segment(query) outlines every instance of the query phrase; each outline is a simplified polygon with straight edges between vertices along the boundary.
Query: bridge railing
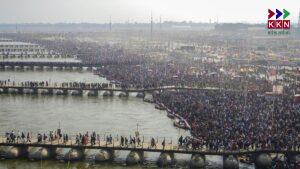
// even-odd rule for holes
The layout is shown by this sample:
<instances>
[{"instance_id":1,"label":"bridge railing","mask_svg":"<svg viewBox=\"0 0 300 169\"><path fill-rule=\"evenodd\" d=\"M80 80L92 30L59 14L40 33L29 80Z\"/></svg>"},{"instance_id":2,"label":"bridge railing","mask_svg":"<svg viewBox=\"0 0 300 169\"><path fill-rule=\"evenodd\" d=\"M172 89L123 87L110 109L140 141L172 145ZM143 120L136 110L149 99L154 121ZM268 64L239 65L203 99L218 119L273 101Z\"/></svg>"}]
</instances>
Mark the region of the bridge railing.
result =
<instances>
[{"instance_id":1,"label":"bridge railing","mask_svg":"<svg viewBox=\"0 0 300 169\"><path fill-rule=\"evenodd\" d=\"M181 147L176 140L173 142L172 138L167 139L162 137L158 137L154 138L155 142L155 145L151 145L151 141L150 137L146 138L142 136L140 138L140 143L137 142L137 138L135 143L131 143L128 140L128 144L124 144L122 145L120 136L114 136L111 141L104 137L100 137L100 139L96 138L95 142L92 143L89 136L88 142L82 143L80 139L77 143L75 135L70 135L68 141L64 141L63 138L51 140L47 139L39 142L36 138L30 138L29 142L26 137L23 141L23 139L17 139L14 141L10 141L4 137L0 137L0 146L14 146L12 145L19 146L47 146L52 145L50 146L67 147L79 147L77 146L83 147L96 148L94 149L101 148L105 148L128 149L143 149L167 151L174 151L178 152L182 151L187 152L225 153L247 153L264 151L277 152L295 152L300 153L300 147L293 146L290 148L277 149L257 147L241 149L231 150L225 149L224 147L220 147L214 150L210 149L204 145L195 148L193 148L191 144L188 145L184 144ZM165 140L165 146L161 145L163 140Z\"/></svg>"}]
</instances>

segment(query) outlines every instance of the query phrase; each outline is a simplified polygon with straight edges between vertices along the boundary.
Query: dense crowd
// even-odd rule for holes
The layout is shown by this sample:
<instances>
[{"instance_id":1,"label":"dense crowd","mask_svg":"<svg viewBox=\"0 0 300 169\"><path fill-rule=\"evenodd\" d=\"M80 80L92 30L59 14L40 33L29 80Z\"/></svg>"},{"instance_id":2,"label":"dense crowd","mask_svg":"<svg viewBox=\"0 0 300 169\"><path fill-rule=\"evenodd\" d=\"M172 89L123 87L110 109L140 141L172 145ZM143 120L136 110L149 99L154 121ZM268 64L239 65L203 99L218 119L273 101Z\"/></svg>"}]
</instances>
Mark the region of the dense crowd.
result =
<instances>
[{"instance_id":1,"label":"dense crowd","mask_svg":"<svg viewBox=\"0 0 300 169\"><path fill-rule=\"evenodd\" d=\"M296 115L299 109L288 95L269 96L264 93L272 91L272 87L273 83L264 78L258 77L262 73L266 74L266 70L261 70L258 72L253 71L252 75L248 75L248 71L241 71L240 65L229 64L225 65L221 63L199 61L191 58L178 58L167 56L164 61L157 62L151 61L143 55L134 53L116 45L101 45L89 42L82 42L68 39L62 40L47 40L24 35L15 40L26 41L39 44L51 50L67 55L75 55L85 63L98 63L102 65L96 72L99 75L105 77L113 83L121 84L121 88L155 88L163 86L186 86L204 88L206 87L217 88L221 90L190 91L183 91L179 92L169 91L164 91L154 95L155 102L164 104L168 109L186 119L191 126L191 132L196 139L197 145L195 148L204 147L213 150L225 149L230 150L264 148L262 149L285 149L300 148L300 141L299 128L297 128L296 120L299 116ZM110 84L74 82L54 84L54 86L85 88L97 88L105 87ZM22 82L21 85L33 87L42 86L48 86L49 82ZM299 88L299 84L290 84L284 87L290 96ZM76 138L76 142L82 144L86 143L89 138L87 134L79 134ZM16 82L0 81L0 85L14 84ZM97 135L93 134L90 139L93 143L97 139ZM124 145L129 140L123 137ZM137 140L128 139L133 142ZM110 137L106 139L110 142Z\"/></svg>"},{"instance_id":2,"label":"dense crowd","mask_svg":"<svg viewBox=\"0 0 300 169\"><path fill-rule=\"evenodd\" d=\"M137 65L125 65L121 66L115 65L107 66L99 68L96 74L105 77L109 80L115 81L121 84L126 87L149 88L154 88L162 86L180 86L201 87L199 88L209 87L229 89L240 90L257 90L266 92L271 90L271 84L266 80L253 77L237 76L233 76L224 72L220 71L221 67L216 64L210 63L205 63L205 66L201 67L197 64L193 63L186 63L170 62L165 64L161 63L157 64Z\"/></svg>"},{"instance_id":3,"label":"dense crowd","mask_svg":"<svg viewBox=\"0 0 300 169\"><path fill-rule=\"evenodd\" d=\"M225 149L233 150L244 149L254 149L258 148L267 149L285 149L300 148L300 126L296 126L297 112L299 115L299 107L294 104L292 99L285 96L268 96L253 92L244 93L238 92L233 92L214 90L208 90L206 91L178 92L166 91L154 96L156 102L162 103L172 111L186 119L191 124L191 132L197 139L197 144L201 147L205 146L212 150Z\"/></svg>"},{"instance_id":4,"label":"dense crowd","mask_svg":"<svg viewBox=\"0 0 300 169\"><path fill-rule=\"evenodd\" d=\"M12 81L9 79L7 80L0 80L0 86L11 86L28 87L32 88L43 87L55 87L70 88L89 89L101 89L105 88L112 87L112 84L108 83L96 83L78 82L60 82L62 83L56 82L42 81L30 81L18 82Z\"/></svg>"}]
</instances>

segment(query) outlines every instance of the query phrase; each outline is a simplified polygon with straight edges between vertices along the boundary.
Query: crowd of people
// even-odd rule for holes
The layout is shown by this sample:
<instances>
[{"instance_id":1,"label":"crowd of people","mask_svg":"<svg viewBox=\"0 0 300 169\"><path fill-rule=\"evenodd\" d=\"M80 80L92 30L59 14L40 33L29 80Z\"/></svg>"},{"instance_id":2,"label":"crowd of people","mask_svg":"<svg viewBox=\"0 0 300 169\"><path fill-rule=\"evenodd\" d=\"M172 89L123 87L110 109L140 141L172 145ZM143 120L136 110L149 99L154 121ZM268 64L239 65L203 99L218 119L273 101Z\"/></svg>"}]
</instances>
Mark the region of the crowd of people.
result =
<instances>
[{"instance_id":1,"label":"crowd of people","mask_svg":"<svg viewBox=\"0 0 300 169\"><path fill-rule=\"evenodd\" d=\"M153 64L141 65L124 65L120 66L116 65L105 66L100 68L95 73L108 79L108 80L115 81L121 84L126 87L147 88L156 88L162 86L186 86L203 88L208 87L228 89L235 90L251 90L270 91L272 84L264 79L257 78L253 77L239 76L234 76L226 72L227 73L222 72L222 67L216 64L212 63L205 63L205 66L199 68L199 63L189 63L170 62L166 63Z\"/></svg>"},{"instance_id":2,"label":"crowd of people","mask_svg":"<svg viewBox=\"0 0 300 169\"><path fill-rule=\"evenodd\" d=\"M205 91L186 91L182 92L166 91L154 95L155 102L163 104L174 113L178 114L188 121L191 126L191 132L196 139L194 143L201 147L206 147L212 150L226 149L227 150L254 149L260 148L263 149L300 149L299 126L296 125L296 121L299 116L299 109L290 97L284 96L269 96L255 92L248 92L248 93L232 91L207 90Z\"/></svg>"},{"instance_id":3,"label":"crowd of people","mask_svg":"<svg viewBox=\"0 0 300 169\"><path fill-rule=\"evenodd\" d=\"M6 138L6 142L10 143L23 142L31 142L31 137L32 137L31 133L28 132L27 134L23 132L17 131L16 133L13 131L9 132L6 132L5 135Z\"/></svg>"},{"instance_id":4,"label":"crowd of people","mask_svg":"<svg viewBox=\"0 0 300 169\"><path fill-rule=\"evenodd\" d=\"M97 74L104 76L108 79L119 82L125 87L129 87L131 86L143 88L150 88L162 86L175 85L179 86L181 85L201 87L219 87L227 89L238 89L242 90L245 88L252 90L261 90L266 91L270 90L271 83L263 79L253 77L235 76L233 74L239 75L239 67L235 64L225 64L218 62L213 62L201 59L196 60L191 57L183 57L179 54L175 52L171 52L163 58L155 57L148 57L148 55L142 52L133 52L133 50L129 50L118 44L98 44L94 42L91 42L75 40L73 34L65 34L63 37L57 36L51 40L43 37L48 35L39 34L32 36L26 34L18 35L8 34L7 37L17 41L28 42L39 44L46 48L64 55L76 56L82 62L87 64L91 63L95 64L99 63L100 67ZM141 49L151 53L151 50L147 46L141 47ZM206 39L207 43L211 43L209 39ZM227 74L233 71L235 73Z\"/></svg>"},{"instance_id":5,"label":"crowd of people","mask_svg":"<svg viewBox=\"0 0 300 169\"><path fill-rule=\"evenodd\" d=\"M62 83L56 82L42 81L32 81L16 82L9 79L7 80L0 80L0 86L11 86L28 87L32 88L43 87L55 87L70 88L89 89L101 89L105 88L112 87L112 84L110 83L96 83L78 82L60 82Z\"/></svg>"},{"instance_id":6,"label":"crowd of people","mask_svg":"<svg viewBox=\"0 0 300 169\"><path fill-rule=\"evenodd\" d=\"M81 145L85 146L89 144L93 146L94 145L103 145L104 142L107 145L115 144L115 146L128 147L135 147L142 146L145 141L143 136L142 140L139 136L128 136L130 137L122 136L113 137L111 134L102 137L94 131L90 135L88 131L85 134L79 133L72 140L72 136L66 133L61 133L63 132L59 129L54 132L49 130L49 134L43 133L38 133L35 138L31 132L26 132L28 133L17 131L5 132L6 143L19 143L23 144L30 143L38 143L42 144L49 143L56 141L60 142L62 144L70 144L69 140L70 141L75 141L75 145ZM150 140L149 148L157 148L158 140L156 140L152 137ZM181 136L178 141L178 146L184 147L182 146L187 142L187 138L184 138ZM165 148L166 142L165 137L161 142L163 149Z\"/></svg>"},{"instance_id":7,"label":"crowd of people","mask_svg":"<svg viewBox=\"0 0 300 169\"><path fill-rule=\"evenodd\" d=\"M24 132L18 131L16 132L12 130L11 132L5 132L5 136L7 144L8 143L30 143L34 142L31 140L35 139L35 138L32 133L33 132ZM67 140L68 142L69 138L68 134L63 134L62 135L61 130L60 130L53 132L54 131L49 131L49 134L43 133L38 133L36 137L37 143L47 142L46 141L52 142L58 139L63 139L64 144Z\"/></svg>"},{"instance_id":8,"label":"crowd of people","mask_svg":"<svg viewBox=\"0 0 300 169\"><path fill-rule=\"evenodd\" d=\"M228 150L251 149L261 148L264 149L285 149L300 148L300 143L299 130L296 126L297 113L299 109L292 101L291 95L278 95L276 96L266 95L265 92L271 92L273 83L266 79L259 77L262 73L266 74L266 70L254 71L256 65L242 68L242 65L231 63L211 62L185 57L184 58L172 57L172 52L160 61L154 61L144 55L130 52L122 47L115 45L101 45L90 42L83 42L68 40L48 40L24 35L15 40L26 41L39 44L62 54L71 55L75 55L85 63L98 63L102 65L95 73L105 77L109 80L121 85L122 88L157 88L163 86L184 86L204 88L218 88L218 90L186 91L164 91L153 96L156 103L164 104L168 109L186 119L191 127L191 131L195 139L193 143L193 148L198 148L205 147L211 150L215 150L224 149ZM83 88L94 88L105 87L104 84L93 83L70 82L53 85L57 86ZM48 86L49 82L23 82L21 85L33 87L40 86ZM89 139L89 134L79 135L75 138L78 144L86 144ZM140 142L134 139L121 138L123 146L130 142ZM284 86L290 91L294 91L300 87L297 85ZM97 139L97 135L92 134L90 139L94 144ZM4 85L16 82L0 81L0 85ZM111 138L107 138L108 143Z\"/></svg>"}]
</instances>

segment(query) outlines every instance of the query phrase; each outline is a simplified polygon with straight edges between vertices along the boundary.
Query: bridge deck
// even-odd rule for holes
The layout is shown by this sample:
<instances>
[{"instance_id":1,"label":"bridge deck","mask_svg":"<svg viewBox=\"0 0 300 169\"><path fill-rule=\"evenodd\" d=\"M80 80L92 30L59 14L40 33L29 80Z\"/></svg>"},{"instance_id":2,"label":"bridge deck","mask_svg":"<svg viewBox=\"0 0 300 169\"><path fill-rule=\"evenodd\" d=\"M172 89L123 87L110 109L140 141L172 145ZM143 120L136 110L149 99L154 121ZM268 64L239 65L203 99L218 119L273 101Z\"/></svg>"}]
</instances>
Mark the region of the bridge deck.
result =
<instances>
[{"instance_id":1,"label":"bridge deck","mask_svg":"<svg viewBox=\"0 0 300 169\"><path fill-rule=\"evenodd\" d=\"M0 66L40 66L61 67L100 67L101 65L102 64L90 63L83 63L79 61L74 62L66 61L26 61L28 62L20 61L0 61Z\"/></svg>"},{"instance_id":2,"label":"bridge deck","mask_svg":"<svg viewBox=\"0 0 300 169\"><path fill-rule=\"evenodd\" d=\"M105 88L93 88L85 87L87 88L81 87L70 87L52 86L43 86L33 87L29 86L13 85L0 85L0 88L5 89L29 89L48 90L94 90L111 91L115 91L134 92L143 92L159 90L220 90L217 88L205 88L187 87L181 87L171 86L152 88L144 88L146 89L140 88L113 88L109 87ZM236 90L230 90L233 91L238 91Z\"/></svg>"},{"instance_id":3,"label":"bridge deck","mask_svg":"<svg viewBox=\"0 0 300 169\"><path fill-rule=\"evenodd\" d=\"M27 89L50 90L93 90L110 91L114 91L133 92L149 92L157 90L157 91L162 90L221 90L218 88L213 88L207 87L208 88L189 87L185 86L183 87L169 86L165 86L154 88L124 88L102 87L97 88L83 87L72 87L52 86L43 86L33 87L29 86L13 85L0 85L0 89ZM238 90L225 90L227 91L238 92Z\"/></svg>"},{"instance_id":4,"label":"bridge deck","mask_svg":"<svg viewBox=\"0 0 300 169\"><path fill-rule=\"evenodd\" d=\"M271 150L267 149L251 150L243 150L235 151L223 150L215 151L207 150L205 147L201 149L197 149L185 148L170 143L166 143L165 147L157 143L155 147L151 147L149 142L143 142L139 145L135 145L121 146L120 141L114 141L110 144L105 141L96 141L96 144L93 145L89 143L85 145L77 144L75 140L70 140L64 143L63 141L58 139L54 141L45 141L38 143L36 139L32 139L31 142L23 142L21 141L13 143L7 143L6 138L0 137L0 146L5 146L28 147L34 147L57 148L67 148L100 149L121 150L136 151L159 152L186 154L214 155L220 155L224 156L231 155L235 155L256 154L265 153L298 154L300 153L300 150Z\"/></svg>"}]
</instances>

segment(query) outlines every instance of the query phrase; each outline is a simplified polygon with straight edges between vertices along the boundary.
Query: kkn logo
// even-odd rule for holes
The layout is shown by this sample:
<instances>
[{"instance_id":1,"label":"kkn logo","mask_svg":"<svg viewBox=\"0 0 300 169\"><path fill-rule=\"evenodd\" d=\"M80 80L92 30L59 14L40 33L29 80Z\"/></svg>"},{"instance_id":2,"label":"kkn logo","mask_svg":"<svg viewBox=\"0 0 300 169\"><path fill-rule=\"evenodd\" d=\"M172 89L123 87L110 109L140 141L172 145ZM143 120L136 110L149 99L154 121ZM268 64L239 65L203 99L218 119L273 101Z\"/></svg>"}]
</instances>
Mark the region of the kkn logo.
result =
<instances>
[{"instance_id":1,"label":"kkn logo","mask_svg":"<svg viewBox=\"0 0 300 169\"><path fill-rule=\"evenodd\" d=\"M290 29L290 20L285 19L291 14L285 9L284 8L282 13L280 10L276 9L276 14L275 19L276 18L275 20L271 18L275 15L275 12L272 11L273 10L268 9L268 29ZM279 18L283 17L282 18L282 19Z\"/></svg>"}]
</instances>

